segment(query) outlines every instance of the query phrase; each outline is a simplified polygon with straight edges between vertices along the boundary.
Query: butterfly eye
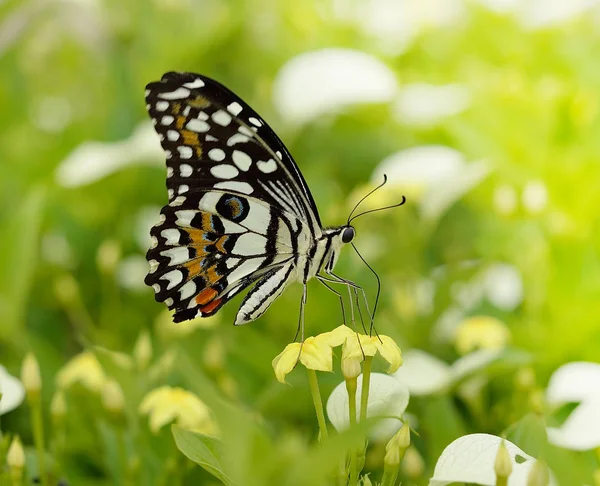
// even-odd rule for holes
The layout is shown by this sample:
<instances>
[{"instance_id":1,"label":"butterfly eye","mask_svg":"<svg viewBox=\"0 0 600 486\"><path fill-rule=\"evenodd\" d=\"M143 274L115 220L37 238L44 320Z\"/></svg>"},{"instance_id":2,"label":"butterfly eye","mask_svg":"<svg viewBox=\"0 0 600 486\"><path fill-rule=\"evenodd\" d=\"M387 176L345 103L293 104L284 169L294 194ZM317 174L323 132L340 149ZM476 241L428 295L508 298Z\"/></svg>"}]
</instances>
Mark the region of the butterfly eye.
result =
<instances>
[{"instance_id":1,"label":"butterfly eye","mask_svg":"<svg viewBox=\"0 0 600 486\"><path fill-rule=\"evenodd\" d=\"M355 231L353 227L349 226L344 229L344 230L342 234L342 242L345 243L349 243L353 239L355 235Z\"/></svg>"}]
</instances>

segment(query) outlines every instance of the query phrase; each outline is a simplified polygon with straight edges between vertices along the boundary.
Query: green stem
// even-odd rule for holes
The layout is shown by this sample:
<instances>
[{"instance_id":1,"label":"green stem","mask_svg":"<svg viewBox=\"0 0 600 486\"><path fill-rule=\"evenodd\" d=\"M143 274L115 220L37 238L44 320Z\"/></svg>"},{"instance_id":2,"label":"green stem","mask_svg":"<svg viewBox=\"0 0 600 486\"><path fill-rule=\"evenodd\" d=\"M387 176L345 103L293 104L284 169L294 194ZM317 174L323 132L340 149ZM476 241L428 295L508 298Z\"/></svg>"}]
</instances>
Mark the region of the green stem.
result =
<instances>
[{"instance_id":1,"label":"green stem","mask_svg":"<svg viewBox=\"0 0 600 486\"><path fill-rule=\"evenodd\" d=\"M320 435L320 441L327 440L328 436L327 427L324 416L323 405L320 393L316 371L311 369L307 369L309 381L309 384L317 417L319 427Z\"/></svg>"},{"instance_id":2,"label":"green stem","mask_svg":"<svg viewBox=\"0 0 600 486\"><path fill-rule=\"evenodd\" d=\"M33 433L38 462L38 470L42 486L48 486L48 478L46 474L45 457L44 435L42 414L41 397L38 395L31 397L30 404L33 429Z\"/></svg>"},{"instance_id":3,"label":"green stem","mask_svg":"<svg viewBox=\"0 0 600 486\"><path fill-rule=\"evenodd\" d=\"M351 429L356 423L356 402L357 382L357 378L346 379L346 386L348 395L349 411L349 422ZM350 470L348 486L356 486L358 481L358 464L357 449L353 448L350 452L350 463L349 468Z\"/></svg>"},{"instance_id":4,"label":"green stem","mask_svg":"<svg viewBox=\"0 0 600 486\"><path fill-rule=\"evenodd\" d=\"M373 357L371 356L366 356L364 361L363 368L363 373L361 395L360 417L360 421L364 421L367 417L368 401L370 386L370 380L371 368Z\"/></svg>"},{"instance_id":5,"label":"green stem","mask_svg":"<svg viewBox=\"0 0 600 486\"><path fill-rule=\"evenodd\" d=\"M400 466L399 464L392 467L385 467L383 476L381 486L394 486L396 482Z\"/></svg>"},{"instance_id":6,"label":"green stem","mask_svg":"<svg viewBox=\"0 0 600 486\"><path fill-rule=\"evenodd\" d=\"M508 477L502 476L497 476L496 482L496 486L507 486L508 482Z\"/></svg>"}]
</instances>

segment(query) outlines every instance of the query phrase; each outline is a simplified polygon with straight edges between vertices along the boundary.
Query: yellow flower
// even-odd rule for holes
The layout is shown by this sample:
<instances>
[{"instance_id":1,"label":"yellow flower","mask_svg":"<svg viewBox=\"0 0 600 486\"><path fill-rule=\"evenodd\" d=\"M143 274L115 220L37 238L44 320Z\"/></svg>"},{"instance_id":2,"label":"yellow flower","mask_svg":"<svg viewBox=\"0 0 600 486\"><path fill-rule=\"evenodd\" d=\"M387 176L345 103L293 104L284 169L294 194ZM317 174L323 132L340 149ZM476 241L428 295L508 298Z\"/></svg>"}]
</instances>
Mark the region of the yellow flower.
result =
<instances>
[{"instance_id":1,"label":"yellow flower","mask_svg":"<svg viewBox=\"0 0 600 486\"><path fill-rule=\"evenodd\" d=\"M101 366L93 352L85 351L72 358L58 373L56 379L58 387L63 389L69 387L75 383L79 383L86 388L97 393L101 391L107 378Z\"/></svg>"},{"instance_id":2,"label":"yellow flower","mask_svg":"<svg viewBox=\"0 0 600 486\"><path fill-rule=\"evenodd\" d=\"M393 339L385 335L374 336L352 333L352 335L347 337L342 348L342 361L349 359L361 359L365 356L374 356L378 352L389 364L388 373L394 373L402 364L402 356L401 351Z\"/></svg>"},{"instance_id":3,"label":"yellow flower","mask_svg":"<svg viewBox=\"0 0 600 486\"><path fill-rule=\"evenodd\" d=\"M466 354L476 349L502 349L507 345L510 339L510 332L505 324L501 321L493 317L487 316L475 316L463 320L456 329L455 344L457 351L462 354Z\"/></svg>"},{"instance_id":4,"label":"yellow flower","mask_svg":"<svg viewBox=\"0 0 600 486\"><path fill-rule=\"evenodd\" d=\"M178 387L163 386L153 390L145 396L139 408L140 414L149 414L149 425L152 432L157 433L165 425L174 421L179 425L184 428L206 434L214 435L217 431L216 425L212 419L210 409L193 393Z\"/></svg>"},{"instance_id":5,"label":"yellow flower","mask_svg":"<svg viewBox=\"0 0 600 486\"><path fill-rule=\"evenodd\" d=\"M332 371L332 348L341 345L349 335L355 333L345 326L340 326L332 331L320 334L315 337L307 337L303 343L294 343L288 344L285 348L272 362L276 377L281 383L285 383L285 376L292 371L298 362L302 363L306 368L321 371Z\"/></svg>"}]
</instances>

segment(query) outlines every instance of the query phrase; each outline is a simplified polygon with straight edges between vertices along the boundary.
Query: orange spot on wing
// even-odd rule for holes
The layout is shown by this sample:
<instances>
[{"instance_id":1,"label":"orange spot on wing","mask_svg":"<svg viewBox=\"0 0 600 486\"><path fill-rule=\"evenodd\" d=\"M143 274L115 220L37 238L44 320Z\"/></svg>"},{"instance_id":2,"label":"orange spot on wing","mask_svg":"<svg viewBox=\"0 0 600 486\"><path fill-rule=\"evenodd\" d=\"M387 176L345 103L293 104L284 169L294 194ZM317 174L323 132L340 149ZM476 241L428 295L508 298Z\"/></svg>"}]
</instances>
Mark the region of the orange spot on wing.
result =
<instances>
[{"instance_id":1,"label":"orange spot on wing","mask_svg":"<svg viewBox=\"0 0 600 486\"><path fill-rule=\"evenodd\" d=\"M223 300L219 298L214 300L208 304L200 307L200 311L204 314L209 314L215 310L220 304Z\"/></svg>"},{"instance_id":2,"label":"orange spot on wing","mask_svg":"<svg viewBox=\"0 0 600 486\"><path fill-rule=\"evenodd\" d=\"M196 303L200 305L203 305L207 304L212 301L214 302L213 300L218 294L218 292L211 288L206 288L200 292L195 298ZM221 299L216 299L219 300Z\"/></svg>"}]
</instances>

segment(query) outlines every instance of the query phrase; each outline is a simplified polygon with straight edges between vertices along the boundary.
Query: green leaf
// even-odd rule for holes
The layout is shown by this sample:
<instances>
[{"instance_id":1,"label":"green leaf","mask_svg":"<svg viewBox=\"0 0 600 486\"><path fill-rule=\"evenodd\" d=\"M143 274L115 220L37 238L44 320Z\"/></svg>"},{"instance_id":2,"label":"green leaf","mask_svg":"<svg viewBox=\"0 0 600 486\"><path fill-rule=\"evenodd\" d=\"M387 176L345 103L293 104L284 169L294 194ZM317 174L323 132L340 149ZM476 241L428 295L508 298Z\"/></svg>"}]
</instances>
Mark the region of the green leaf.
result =
<instances>
[{"instance_id":1,"label":"green leaf","mask_svg":"<svg viewBox=\"0 0 600 486\"><path fill-rule=\"evenodd\" d=\"M222 443L218 439L187 430L174 425L172 425L172 431L177 447L184 455L220 480L227 485L232 485L236 484L223 470L222 464L225 463Z\"/></svg>"},{"instance_id":2,"label":"green leaf","mask_svg":"<svg viewBox=\"0 0 600 486\"><path fill-rule=\"evenodd\" d=\"M0 320L4 322L0 328L0 335L6 337L12 335L23 323L27 301L34 274L37 268L39 235L45 198L45 190L41 187L33 187L18 209L4 223L0 229L0 233L4 236L0 242L0 254L6 256L5 262L0 269Z\"/></svg>"}]
</instances>

